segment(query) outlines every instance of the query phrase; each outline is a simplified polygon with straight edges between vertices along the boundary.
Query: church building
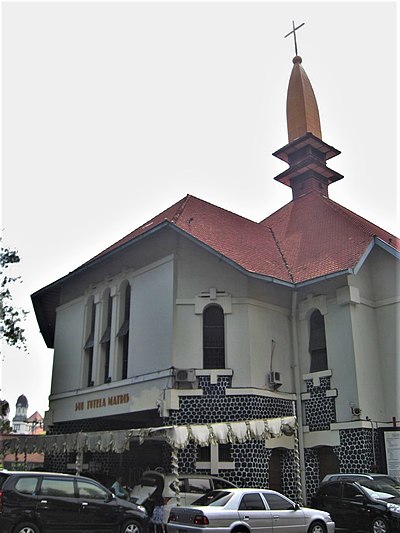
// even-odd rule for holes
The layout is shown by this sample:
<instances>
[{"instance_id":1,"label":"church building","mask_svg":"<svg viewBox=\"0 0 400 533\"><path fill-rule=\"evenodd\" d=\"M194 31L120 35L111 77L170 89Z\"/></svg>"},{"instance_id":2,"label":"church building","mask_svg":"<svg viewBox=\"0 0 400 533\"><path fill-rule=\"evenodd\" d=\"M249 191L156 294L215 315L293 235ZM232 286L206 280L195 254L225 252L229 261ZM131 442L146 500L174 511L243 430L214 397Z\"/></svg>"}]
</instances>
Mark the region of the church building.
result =
<instances>
[{"instance_id":1,"label":"church building","mask_svg":"<svg viewBox=\"0 0 400 533\"><path fill-rule=\"evenodd\" d=\"M383 471L400 476L385 451L386 434L395 435L400 414L398 331L399 303L399 239L330 199L328 190L344 177L326 165L340 152L323 140L316 98L300 57L295 55L287 93L288 144L272 154L289 165L275 180L292 189L292 201L257 223L189 194L67 275L31 295L35 312L46 345L55 351L49 407L45 417L47 434L59 435L83 431L111 431L120 429L231 422L296 415L297 421L301 477L305 499L311 498L325 473ZM264 441L215 443L208 446L189 446L179 452L180 471L217 474L239 485L271 487L291 497L295 496L293 441L288 436ZM145 442L120 454L87 452L83 461L87 469L113 475L119 468L133 484L145 468L161 467L170 472L170 455L164 442ZM67 470L72 459L62 452L46 456L47 468Z\"/></svg>"}]
</instances>

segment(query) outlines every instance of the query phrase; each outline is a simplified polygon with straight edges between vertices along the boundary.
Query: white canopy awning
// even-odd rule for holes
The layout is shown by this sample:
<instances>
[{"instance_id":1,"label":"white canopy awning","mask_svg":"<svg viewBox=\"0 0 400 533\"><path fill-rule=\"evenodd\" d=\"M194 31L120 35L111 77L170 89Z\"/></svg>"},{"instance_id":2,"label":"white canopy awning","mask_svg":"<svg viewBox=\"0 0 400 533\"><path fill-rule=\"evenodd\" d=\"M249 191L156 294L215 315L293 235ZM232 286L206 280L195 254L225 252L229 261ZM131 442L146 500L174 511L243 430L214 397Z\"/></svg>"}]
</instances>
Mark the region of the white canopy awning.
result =
<instances>
[{"instance_id":1,"label":"white canopy awning","mask_svg":"<svg viewBox=\"0 0 400 533\"><path fill-rule=\"evenodd\" d=\"M121 453L128 449L131 442L137 441L140 445L146 440L159 440L166 441L172 448L179 449L185 448L190 442L204 447L213 444L240 443L252 440L264 440L272 438L277 438L283 435L293 435L296 428L296 417L290 417L276 418L205 424L195 424L176 426L164 426L160 427L94 432L84 432L56 435L21 435L3 442L3 453L19 453L86 452L110 452Z\"/></svg>"},{"instance_id":2,"label":"white canopy awning","mask_svg":"<svg viewBox=\"0 0 400 533\"><path fill-rule=\"evenodd\" d=\"M85 432L57 435L21 435L4 440L2 453L72 453L76 453L76 469L77 473L81 472L83 452L106 452L122 453L129 448L131 442L137 442L142 445L145 440L157 440L166 442L172 447L171 460L171 470L178 480L178 451L192 443L202 446L207 446L211 444L241 443L253 440L264 440L286 436L294 435L295 469L298 502L302 503L302 492L300 476L300 465L296 416L205 424L194 424L166 426L159 427L95 432ZM177 500L179 505L179 484L176 483Z\"/></svg>"}]
</instances>

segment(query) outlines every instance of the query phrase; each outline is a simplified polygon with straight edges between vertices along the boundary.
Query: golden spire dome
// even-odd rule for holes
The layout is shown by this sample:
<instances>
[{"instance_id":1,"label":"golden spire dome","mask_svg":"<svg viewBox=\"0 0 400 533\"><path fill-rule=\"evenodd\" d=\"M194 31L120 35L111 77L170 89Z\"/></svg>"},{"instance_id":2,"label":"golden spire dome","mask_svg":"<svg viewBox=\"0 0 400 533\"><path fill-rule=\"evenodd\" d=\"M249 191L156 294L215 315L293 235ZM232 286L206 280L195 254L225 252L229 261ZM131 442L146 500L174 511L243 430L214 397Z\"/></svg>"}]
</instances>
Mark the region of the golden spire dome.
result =
<instances>
[{"instance_id":1,"label":"golden spire dome","mask_svg":"<svg viewBox=\"0 0 400 533\"><path fill-rule=\"evenodd\" d=\"M293 66L289 82L287 96L287 125L289 142L301 137L307 133L311 133L320 139L322 138L319 114L317 103L310 81L305 71L301 65L302 59L300 56L296 55L293 59L294 66Z\"/></svg>"}]
</instances>

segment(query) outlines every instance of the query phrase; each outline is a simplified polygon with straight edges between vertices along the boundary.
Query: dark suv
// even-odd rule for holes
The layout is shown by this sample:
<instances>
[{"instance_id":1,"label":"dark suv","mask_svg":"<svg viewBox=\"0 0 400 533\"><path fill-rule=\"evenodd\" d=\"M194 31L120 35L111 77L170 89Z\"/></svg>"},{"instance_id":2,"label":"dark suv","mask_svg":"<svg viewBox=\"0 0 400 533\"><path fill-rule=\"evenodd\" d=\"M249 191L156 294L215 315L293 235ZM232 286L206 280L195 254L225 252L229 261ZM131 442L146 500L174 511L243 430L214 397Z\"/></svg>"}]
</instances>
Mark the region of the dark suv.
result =
<instances>
[{"instance_id":1,"label":"dark suv","mask_svg":"<svg viewBox=\"0 0 400 533\"><path fill-rule=\"evenodd\" d=\"M148 517L144 508L128 501L119 498L99 483L86 477L73 475L39 472L13 472L0 470L0 533L42 533L53 532L62 533L66 532L127 533L141 533L147 529Z\"/></svg>"},{"instance_id":2,"label":"dark suv","mask_svg":"<svg viewBox=\"0 0 400 533\"><path fill-rule=\"evenodd\" d=\"M388 533L400 532L400 490L391 484L381 481L360 478L356 481L348 480L335 481L322 483L312 501L312 506L325 511L329 512L337 528L344 528L352 532L363 531L374 533Z\"/></svg>"}]
</instances>

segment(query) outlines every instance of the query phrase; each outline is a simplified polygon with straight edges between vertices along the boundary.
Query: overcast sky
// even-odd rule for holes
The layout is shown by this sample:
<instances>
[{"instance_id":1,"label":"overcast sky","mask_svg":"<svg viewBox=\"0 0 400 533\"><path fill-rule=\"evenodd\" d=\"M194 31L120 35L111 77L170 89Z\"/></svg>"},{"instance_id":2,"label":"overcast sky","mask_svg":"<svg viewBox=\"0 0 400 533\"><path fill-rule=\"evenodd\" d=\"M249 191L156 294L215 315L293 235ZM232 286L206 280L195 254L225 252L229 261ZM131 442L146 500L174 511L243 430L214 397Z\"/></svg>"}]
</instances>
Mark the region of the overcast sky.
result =
<instances>
[{"instance_id":1,"label":"overcast sky","mask_svg":"<svg viewBox=\"0 0 400 533\"><path fill-rule=\"evenodd\" d=\"M398 21L395 2L217 2L26 3L2 2L2 222L4 243L18 250L22 261L14 273L22 275L23 283L14 289L14 302L30 311L26 324L28 353L4 347L0 381L0 397L8 399L14 416L17 397L23 393L29 400L29 414L47 410L53 354L41 339L29 295L64 275L189 193L258 222L292 199L290 189L272 179L288 167L271 153L288 143L285 112L287 87L294 54L293 38L283 38L292 28L292 21L305 24L298 32L298 51L314 89L319 107L323 139L343 153L328 163L345 178L329 188L330 198L393 233L399 233L397 175L397 81L396 60Z\"/></svg>"}]
</instances>

